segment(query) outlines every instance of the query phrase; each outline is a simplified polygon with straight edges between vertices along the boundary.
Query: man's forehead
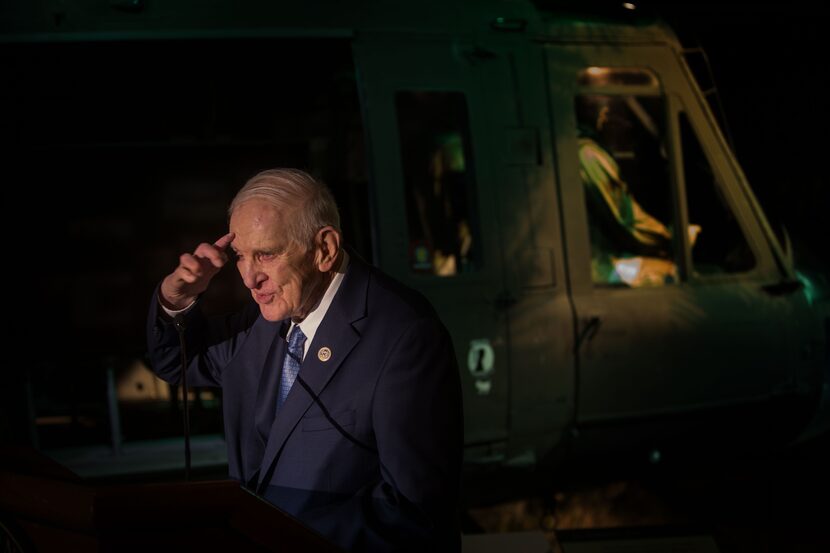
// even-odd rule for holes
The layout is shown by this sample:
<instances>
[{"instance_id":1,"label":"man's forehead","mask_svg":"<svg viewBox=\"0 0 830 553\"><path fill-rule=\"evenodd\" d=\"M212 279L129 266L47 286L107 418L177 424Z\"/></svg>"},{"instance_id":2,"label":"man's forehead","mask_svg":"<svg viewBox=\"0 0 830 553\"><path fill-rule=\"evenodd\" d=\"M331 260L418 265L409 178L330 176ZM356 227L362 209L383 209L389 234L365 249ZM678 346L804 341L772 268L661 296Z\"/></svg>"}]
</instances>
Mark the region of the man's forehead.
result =
<instances>
[{"instance_id":1,"label":"man's forehead","mask_svg":"<svg viewBox=\"0 0 830 553\"><path fill-rule=\"evenodd\" d=\"M280 222L283 218L283 211L272 203L259 198L253 198L238 205L231 214L230 219L231 224L247 224L260 225L274 222Z\"/></svg>"},{"instance_id":2,"label":"man's forehead","mask_svg":"<svg viewBox=\"0 0 830 553\"><path fill-rule=\"evenodd\" d=\"M234 210L229 222L229 229L236 235L230 245L235 249L272 249L283 245L285 235L283 222L279 211L276 207L260 200L252 200L242 204Z\"/></svg>"},{"instance_id":3,"label":"man's forehead","mask_svg":"<svg viewBox=\"0 0 830 553\"><path fill-rule=\"evenodd\" d=\"M245 250L260 251L278 251L283 249L287 243L284 232L277 232L278 228L268 227L241 228L230 225L231 232L235 233L234 239L230 244L231 248L237 251Z\"/></svg>"},{"instance_id":4,"label":"man's forehead","mask_svg":"<svg viewBox=\"0 0 830 553\"><path fill-rule=\"evenodd\" d=\"M236 233L234 239L230 244L231 248L238 251L243 250L269 251L282 250L286 244L285 240L281 238L279 234L266 232L247 233L234 231Z\"/></svg>"}]
</instances>

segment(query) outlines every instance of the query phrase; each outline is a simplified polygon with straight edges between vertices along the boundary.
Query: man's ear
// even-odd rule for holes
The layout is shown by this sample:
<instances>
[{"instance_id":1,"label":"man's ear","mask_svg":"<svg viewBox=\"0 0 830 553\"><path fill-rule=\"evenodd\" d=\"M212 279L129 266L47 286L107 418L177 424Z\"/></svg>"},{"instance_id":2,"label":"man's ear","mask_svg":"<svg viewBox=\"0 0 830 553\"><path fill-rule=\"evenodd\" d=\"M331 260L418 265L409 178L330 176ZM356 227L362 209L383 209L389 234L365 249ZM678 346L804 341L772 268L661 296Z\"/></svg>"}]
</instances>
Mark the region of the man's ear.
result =
<instances>
[{"instance_id":1,"label":"man's ear","mask_svg":"<svg viewBox=\"0 0 830 553\"><path fill-rule=\"evenodd\" d=\"M315 243L316 249L315 260L317 267L320 272L328 272L336 268L335 265L339 257L341 242L341 238L340 233L333 227L327 226L320 229L315 238Z\"/></svg>"}]
</instances>

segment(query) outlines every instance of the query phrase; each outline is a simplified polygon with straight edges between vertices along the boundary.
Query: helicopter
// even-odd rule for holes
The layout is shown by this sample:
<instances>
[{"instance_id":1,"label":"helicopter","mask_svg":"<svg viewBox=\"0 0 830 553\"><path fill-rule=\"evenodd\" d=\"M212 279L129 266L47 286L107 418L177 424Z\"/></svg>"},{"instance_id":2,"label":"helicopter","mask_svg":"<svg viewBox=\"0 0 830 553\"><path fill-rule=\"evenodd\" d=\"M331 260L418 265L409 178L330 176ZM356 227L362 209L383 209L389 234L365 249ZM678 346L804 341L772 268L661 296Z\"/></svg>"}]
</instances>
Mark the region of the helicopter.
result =
<instances>
[{"instance_id":1,"label":"helicopter","mask_svg":"<svg viewBox=\"0 0 830 553\"><path fill-rule=\"evenodd\" d=\"M4 47L20 64L14 93L20 166L46 156L91 199L67 226L90 242L87 250L138 248L141 265L116 266L112 297L152 286L168 265L169 236L179 236L183 246L220 233L226 204L245 175L276 165L303 167L328 182L341 207L347 242L369 261L429 298L452 335L461 373L465 419L465 465L472 476L502 471L550 475L556 467L624 452L654 462L678 447L717 451L741 441L766 446L793 441L817 411L827 374L828 304L810 297L794 266L791 248L771 227L691 70L676 34L657 18L557 11L555 4L526 1L384 3L380 2L212 3L113 1L103 8L91 0L77 0L42 9L27 2L8 2L0 31ZM112 304L76 312L80 324L67 343L85 343L83 335L94 326L113 347L135 347L123 334L135 324L118 319ZM208 295L218 311L245 297L228 279ZM125 201L105 203L115 174ZM41 92L57 82L63 91L48 103ZM142 318L144 296L128 304ZM106 215L127 205L122 221ZM60 191L53 205L74 201ZM43 276L52 285L69 275Z\"/></svg>"}]
</instances>

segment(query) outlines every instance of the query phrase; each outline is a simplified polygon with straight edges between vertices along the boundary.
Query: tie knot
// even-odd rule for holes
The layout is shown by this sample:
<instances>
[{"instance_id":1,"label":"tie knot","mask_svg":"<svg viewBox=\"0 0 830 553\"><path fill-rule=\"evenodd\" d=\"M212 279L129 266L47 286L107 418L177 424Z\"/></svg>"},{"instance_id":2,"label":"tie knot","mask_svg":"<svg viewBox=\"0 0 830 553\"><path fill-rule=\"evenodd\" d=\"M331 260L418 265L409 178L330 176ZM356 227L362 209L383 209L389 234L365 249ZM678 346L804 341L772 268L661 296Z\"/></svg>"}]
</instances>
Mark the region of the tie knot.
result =
<instances>
[{"instance_id":1,"label":"tie knot","mask_svg":"<svg viewBox=\"0 0 830 553\"><path fill-rule=\"evenodd\" d=\"M303 348L306 338L306 337L299 326L295 325L291 332L289 336L288 343L289 350L293 352Z\"/></svg>"}]
</instances>

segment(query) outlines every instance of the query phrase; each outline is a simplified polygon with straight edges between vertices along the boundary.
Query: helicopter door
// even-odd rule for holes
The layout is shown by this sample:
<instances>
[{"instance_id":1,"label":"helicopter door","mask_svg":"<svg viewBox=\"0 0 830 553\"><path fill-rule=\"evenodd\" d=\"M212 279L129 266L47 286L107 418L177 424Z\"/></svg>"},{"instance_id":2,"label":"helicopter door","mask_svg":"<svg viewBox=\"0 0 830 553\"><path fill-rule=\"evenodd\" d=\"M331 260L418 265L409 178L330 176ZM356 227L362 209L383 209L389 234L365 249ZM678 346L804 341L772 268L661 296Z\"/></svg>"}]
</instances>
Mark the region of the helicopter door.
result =
<instances>
[{"instance_id":1,"label":"helicopter door","mask_svg":"<svg viewBox=\"0 0 830 553\"><path fill-rule=\"evenodd\" d=\"M478 75L465 47L448 41L363 34L353 43L363 110L367 132L374 218L373 235L375 262L385 271L428 297L453 337L462 380L465 415L465 440L469 446L503 440L507 437L508 373L507 314L497 303L503 291L501 250L498 246L495 182L487 165L494 156L489 143L482 138L487 136L489 121L479 91Z\"/></svg>"},{"instance_id":2,"label":"helicopter door","mask_svg":"<svg viewBox=\"0 0 830 553\"><path fill-rule=\"evenodd\" d=\"M576 341L579 366L577 420L581 424L646 420L651 416L695 411L765 398L786 385L786 335L780 322L786 320L789 300L764 292L764 287L781 279L760 223L750 206L749 193L722 140L670 49L657 47L555 46L547 48L549 86L555 129L572 294L579 321Z\"/></svg>"}]
</instances>

